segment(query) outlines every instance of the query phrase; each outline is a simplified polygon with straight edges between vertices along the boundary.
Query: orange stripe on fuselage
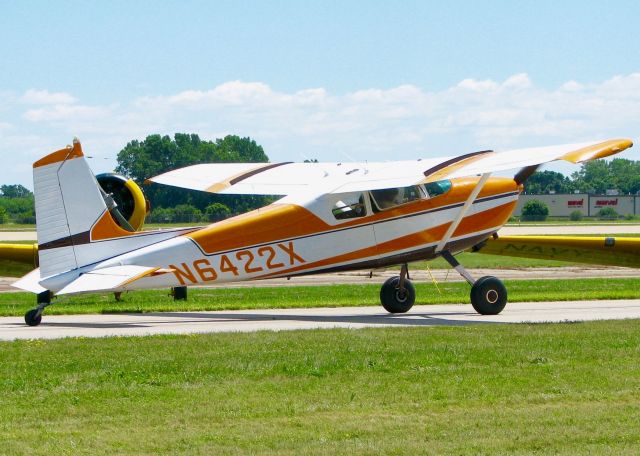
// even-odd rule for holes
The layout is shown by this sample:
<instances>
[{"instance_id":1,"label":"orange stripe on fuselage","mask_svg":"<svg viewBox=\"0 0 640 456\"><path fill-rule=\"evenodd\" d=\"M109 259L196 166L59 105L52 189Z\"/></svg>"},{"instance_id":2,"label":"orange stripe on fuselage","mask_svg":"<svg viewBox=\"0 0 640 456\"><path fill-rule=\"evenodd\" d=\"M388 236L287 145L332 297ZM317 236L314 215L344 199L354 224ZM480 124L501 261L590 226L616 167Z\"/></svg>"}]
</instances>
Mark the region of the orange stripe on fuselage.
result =
<instances>
[{"instance_id":1,"label":"orange stripe on fuselage","mask_svg":"<svg viewBox=\"0 0 640 456\"><path fill-rule=\"evenodd\" d=\"M465 201L477 182L479 177L452 179L452 189L445 194L429 199L415 201L364 217L351 220L347 222L334 225L329 225L306 208L290 204L276 204L223 221L186 235L197 243L206 255L226 251L298 237L312 235L333 230L373 223L434 209ZM490 178L477 198L485 197L518 190L517 184L510 178ZM327 206L327 211L330 212L331 208Z\"/></svg>"},{"instance_id":2,"label":"orange stripe on fuselage","mask_svg":"<svg viewBox=\"0 0 640 456\"><path fill-rule=\"evenodd\" d=\"M454 232L453 237L460 237L473 232L476 232L503 225L507 222L517 203L517 201L513 201L463 218L459 225Z\"/></svg>"},{"instance_id":3,"label":"orange stripe on fuselage","mask_svg":"<svg viewBox=\"0 0 640 456\"><path fill-rule=\"evenodd\" d=\"M433 242L441 238L445 233L450 222L436 227L416 233L398 238L390 241L362 249L328 258L311 263L309 263L285 270L272 273L257 277L255 279L260 279L278 276L284 276L301 271L344 263L354 262L381 254L390 253Z\"/></svg>"},{"instance_id":4,"label":"orange stripe on fuselage","mask_svg":"<svg viewBox=\"0 0 640 456\"><path fill-rule=\"evenodd\" d=\"M256 280L278 276L284 276L299 272L318 268L363 260L376 256L388 256L400 251L404 251L430 244L434 244L444 236L451 222L449 222L432 228L398 238L366 248L288 269L256 277ZM508 219L517 202L510 202L464 218L456 230L454 236L456 238L463 238L471 234L487 230L494 227L503 225Z\"/></svg>"}]
</instances>

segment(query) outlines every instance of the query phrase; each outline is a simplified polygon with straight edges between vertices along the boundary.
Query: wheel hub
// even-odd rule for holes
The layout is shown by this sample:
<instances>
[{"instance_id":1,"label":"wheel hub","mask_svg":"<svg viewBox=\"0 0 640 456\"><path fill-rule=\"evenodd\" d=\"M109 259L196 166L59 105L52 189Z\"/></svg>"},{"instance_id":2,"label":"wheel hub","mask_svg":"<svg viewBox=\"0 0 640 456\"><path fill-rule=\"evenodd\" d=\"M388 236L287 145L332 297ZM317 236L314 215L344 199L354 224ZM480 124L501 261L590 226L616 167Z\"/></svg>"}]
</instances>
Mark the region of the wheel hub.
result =
<instances>
[{"instance_id":1,"label":"wheel hub","mask_svg":"<svg viewBox=\"0 0 640 456\"><path fill-rule=\"evenodd\" d=\"M407 292L399 289L397 289L396 292L396 297L397 301L402 303L406 301L408 296Z\"/></svg>"},{"instance_id":2,"label":"wheel hub","mask_svg":"<svg viewBox=\"0 0 640 456\"><path fill-rule=\"evenodd\" d=\"M494 304L498 301L499 297L499 295L497 291L492 289L490 290L488 290L486 294L486 299L489 303Z\"/></svg>"}]
</instances>

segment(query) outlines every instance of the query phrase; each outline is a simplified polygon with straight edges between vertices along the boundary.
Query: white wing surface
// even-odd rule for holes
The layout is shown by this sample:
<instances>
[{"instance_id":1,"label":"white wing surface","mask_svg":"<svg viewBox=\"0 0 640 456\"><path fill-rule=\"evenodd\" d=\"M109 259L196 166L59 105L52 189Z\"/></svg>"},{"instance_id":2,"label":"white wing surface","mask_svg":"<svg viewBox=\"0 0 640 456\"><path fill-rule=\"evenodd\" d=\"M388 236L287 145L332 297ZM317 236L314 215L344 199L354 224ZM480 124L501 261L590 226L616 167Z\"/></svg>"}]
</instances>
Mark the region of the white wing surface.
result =
<instances>
[{"instance_id":1,"label":"white wing surface","mask_svg":"<svg viewBox=\"0 0 640 456\"><path fill-rule=\"evenodd\" d=\"M446 179L522 168L559 160L579 163L615 154L633 146L632 141L627 139L615 139L606 141L512 150L503 152L483 151L458 156L433 158L405 161L358 163L262 163L200 164L168 172L150 179L153 182L185 188L225 194L290 195L317 188L323 193L338 193L407 186Z\"/></svg>"}]
</instances>

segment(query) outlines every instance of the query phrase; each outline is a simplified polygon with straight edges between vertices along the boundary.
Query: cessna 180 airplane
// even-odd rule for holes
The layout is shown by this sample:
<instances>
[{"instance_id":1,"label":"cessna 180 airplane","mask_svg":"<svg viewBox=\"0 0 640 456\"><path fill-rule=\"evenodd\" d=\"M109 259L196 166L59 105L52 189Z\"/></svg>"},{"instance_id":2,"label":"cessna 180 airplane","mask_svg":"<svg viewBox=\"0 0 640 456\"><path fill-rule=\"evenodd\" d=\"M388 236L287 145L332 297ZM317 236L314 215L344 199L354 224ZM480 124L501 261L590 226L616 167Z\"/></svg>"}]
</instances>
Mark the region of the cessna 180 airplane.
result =
<instances>
[{"instance_id":1,"label":"cessna 180 airplane","mask_svg":"<svg viewBox=\"0 0 640 456\"><path fill-rule=\"evenodd\" d=\"M453 256L484 241L505 224L514 209L524 180L541 164L559 159L579 163L615 154L633 145L627 139L496 152L488 150L452 157L373 163L250 163L200 164L174 170L150 179L156 183L222 194L283 195L281 199L267 206L205 227L138 231L130 219L144 202L127 199L128 213L113 201L121 186L102 187L88 166L77 138L72 145L45 156L33 164L39 267L13 285L38 294L38 307L27 312L24 319L29 326L38 325L53 296L92 292L121 292L140 289L171 287L184 298L187 286L401 265L400 275L390 278L381 286L380 297L383 308L392 313L408 312L415 300L415 290L408 277L408 262L443 257L470 283L470 303L480 314L497 314L506 306L507 292L501 281L494 277L473 278ZM491 173L520 168L514 177L491 177Z\"/></svg>"}]
</instances>

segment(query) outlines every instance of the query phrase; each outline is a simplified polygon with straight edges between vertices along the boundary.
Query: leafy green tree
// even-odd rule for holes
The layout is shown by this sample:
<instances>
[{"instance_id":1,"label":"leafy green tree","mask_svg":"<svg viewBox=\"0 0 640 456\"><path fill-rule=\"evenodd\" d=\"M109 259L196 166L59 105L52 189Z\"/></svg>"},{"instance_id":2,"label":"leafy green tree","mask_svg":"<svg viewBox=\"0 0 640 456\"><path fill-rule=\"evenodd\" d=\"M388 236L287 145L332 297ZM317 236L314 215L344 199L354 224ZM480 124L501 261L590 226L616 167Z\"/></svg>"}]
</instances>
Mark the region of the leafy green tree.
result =
<instances>
[{"instance_id":1,"label":"leafy green tree","mask_svg":"<svg viewBox=\"0 0 640 456\"><path fill-rule=\"evenodd\" d=\"M524 184L525 192L531 194L547 194L553 191L556 193L570 193L573 187L570 179L561 173L547 170L533 173Z\"/></svg>"},{"instance_id":2,"label":"leafy green tree","mask_svg":"<svg viewBox=\"0 0 640 456\"><path fill-rule=\"evenodd\" d=\"M549 213L548 206L543 202L539 200L534 199L529 201L523 206L521 214L521 219L524 221L545 221Z\"/></svg>"},{"instance_id":3,"label":"leafy green tree","mask_svg":"<svg viewBox=\"0 0 640 456\"><path fill-rule=\"evenodd\" d=\"M154 208L146 219L147 222L152 223L173 223L175 220L175 212L173 208L166 208L158 207Z\"/></svg>"},{"instance_id":4,"label":"leafy green tree","mask_svg":"<svg viewBox=\"0 0 640 456\"><path fill-rule=\"evenodd\" d=\"M636 161L620 158L616 158L610 161L600 160L584 163L580 171L573 174L572 176L574 188L576 188L583 192L596 193L604 193L610 189L617 189L623 194L637 194L640 190L640 161Z\"/></svg>"},{"instance_id":5,"label":"leafy green tree","mask_svg":"<svg viewBox=\"0 0 640 456\"><path fill-rule=\"evenodd\" d=\"M19 184L13 185L4 185L0 186L0 192L2 197L9 198L20 198L31 197L33 196L32 192L23 186Z\"/></svg>"},{"instance_id":6,"label":"leafy green tree","mask_svg":"<svg viewBox=\"0 0 640 456\"><path fill-rule=\"evenodd\" d=\"M175 213L175 217L174 221L177 222L192 223L201 221L202 217L202 212L197 208L192 205L188 204L179 204L174 209Z\"/></svg>"},{"instance_id":7,"label":"leafy green tree","mask_svg":"<svg viewBox=\"0 0 640 456\"><path fill-rule=\"evenodd\" d=\"M6 210L5 208L0 206L0 224L3 224L7 223L8 219L8 215Z\"/></svg>"},{"instance_id":8,"label":"leafy green tree","mask_svg":"<svg viewBox=\"0 0 640 456\"><path fill-rule=\"evenodd\" d=\"M267 162L268 158L262 147L248 137L243 138L232 135L213 141L202 141L197 134L176 133L173 138L168 136L152 135L141 141L137 140L130 141L119 153L116 172L132 178L139 184L144 182L147 178L172 170L199 163L252 162ZM160 207L172 207L178 204L192 205L202 211L210 204L217 202L228 206L233 213L239 213L268 204L272 200L261 196L227 195L216 195L155 184L151 184L142 188L151 203Z\"/></svg>"},{"instance_id":9,"label":"leafy green tree","mask_svg":"<svg viewBox=\"0 0 640 456\"><path fill-rule=\"evenodd\" d=\"M636 194L640 189L640 161L636 161L620 158L616 158L608 162L609 175L612 180L613 187L619 190L623 194Z\"/></svg>"},{"instance_id":10,"label":"leafy green tree","mask_svg":"<svg viewBox=\"0 0 640 456\"><path fill-rule=\"evenodd\" d=\"M18 223L34 223L35 221L34 210L35 212L33 193L25 197L0 197L0 206L4 209L7 214L7 218Z\"/></svg>"},{"instance_id":11,"label":"leafy green tree","mask_svg":"<svg viewBox=\"0 0 640 456\"><path fill-rule=\"evenodd\" d=\"M221 203L212 203L206 207L205 212L205 217L206 221L212 222L222 220L228 217L231 213L230 209L225 205Z\"/></svg>"}]
</instances>

